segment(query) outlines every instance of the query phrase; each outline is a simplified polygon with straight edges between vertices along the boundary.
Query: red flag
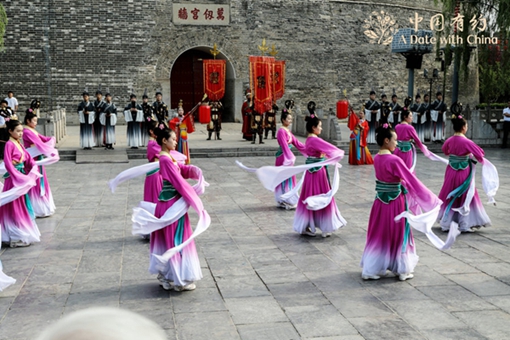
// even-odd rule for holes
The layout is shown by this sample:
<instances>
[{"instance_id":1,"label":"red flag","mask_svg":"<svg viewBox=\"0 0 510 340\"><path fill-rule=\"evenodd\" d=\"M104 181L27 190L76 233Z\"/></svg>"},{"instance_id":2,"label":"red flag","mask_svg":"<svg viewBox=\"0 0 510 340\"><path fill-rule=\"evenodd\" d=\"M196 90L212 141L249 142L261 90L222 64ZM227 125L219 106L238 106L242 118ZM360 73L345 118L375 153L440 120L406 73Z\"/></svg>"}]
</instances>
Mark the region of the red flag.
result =
<instances>
[{"instance_id":1,"label":"red flag","mask_svg":"<svg viewBox=\"0 0 510 340\"><path fill-rule=\"evenodd\" d=\"M211 99L209 100L216 101L220 100L224 97L225 91L226 67L226 60L221 60L208 59L203 60L204 92Z\"/></svg>"},{"instance_id":2,"label":"red flag","mask_svg":"<svg viewBox=\"0 0 510 340\"><path fill-rule=\"evenodd\" d=\"M285 72L286 66L284 60L275 60L273 66L273 101L275 102L283 97L285 90Z\"/></svg>"},{"instance_id":3,"label":"red flag","mask_svg":"<svg viewBox=\"0 0 510 340\"><path fill-rule=\"evenodd\" d=\"M258 56L250 56L250 84L254 100L254 108L257 112L261 113L269 111L271 109L273 101L273 91L272 78L274 57Z\"/></svg>"}]
</instances>

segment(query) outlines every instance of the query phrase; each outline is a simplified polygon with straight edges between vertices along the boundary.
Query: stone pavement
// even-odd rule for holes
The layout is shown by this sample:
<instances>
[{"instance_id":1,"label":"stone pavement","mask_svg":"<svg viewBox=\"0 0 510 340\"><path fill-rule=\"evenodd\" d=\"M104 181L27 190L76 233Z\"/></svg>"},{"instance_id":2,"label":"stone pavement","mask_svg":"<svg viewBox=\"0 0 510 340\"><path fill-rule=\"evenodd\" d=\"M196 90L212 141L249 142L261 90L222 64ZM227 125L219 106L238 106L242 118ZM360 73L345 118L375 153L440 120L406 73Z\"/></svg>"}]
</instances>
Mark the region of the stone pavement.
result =
<instances>
[{"instance_id":1,"label":"stone pavement","mask_svg":"<svg viewBox=\"0 0 510 340\"><path fill-rule=\"evenodd\" d=\"M510 226L505 221L509 210L510 180L507 150L491 149L486 155L499 169L501 187L497 195L498 206L485 206L494 226L471 234L461 234L451 251L441 252L432 247L424 236L415 234L420 260L412 280L401 282L392 277L366 282L361 279L359 264L364 245L369 210L374 198L373 168L369 166L353 167L342 161L341 187L335 199L349 225L325 239L303 237L292 231L293 212L277 210L272 193L263 189L254 176L238 169L233 158L196 159L192 162L201 167L210 186L202 198L212 220L211 227L197 239L204 279L198 282L196 291L179 293L161 290L154 275L148 274L148 242L131 235L130 212L142 197L143 178L124 183L113 195L107 188L107 180L126 168L145 163L139 159L126 164L76 164L72 162L60 162L47 168L58 212L53 217L36 220L42 233L41 242L28 248L2 249L0 256L6 273L17 279L17 283L0 294L0 339L18 340L32 339L45 327L69 312L92 306L115 306L138 312L154 320L167 331L170 339L510 339ZM419 156L417 174L435 193L439 192L445 167ZM274 163L273 157L243 158L246 166L260 166ZM196 214L191 213L192 222L196 221ZM299 156L296 163L305 161Z\"/></svg>"}]
</instances>

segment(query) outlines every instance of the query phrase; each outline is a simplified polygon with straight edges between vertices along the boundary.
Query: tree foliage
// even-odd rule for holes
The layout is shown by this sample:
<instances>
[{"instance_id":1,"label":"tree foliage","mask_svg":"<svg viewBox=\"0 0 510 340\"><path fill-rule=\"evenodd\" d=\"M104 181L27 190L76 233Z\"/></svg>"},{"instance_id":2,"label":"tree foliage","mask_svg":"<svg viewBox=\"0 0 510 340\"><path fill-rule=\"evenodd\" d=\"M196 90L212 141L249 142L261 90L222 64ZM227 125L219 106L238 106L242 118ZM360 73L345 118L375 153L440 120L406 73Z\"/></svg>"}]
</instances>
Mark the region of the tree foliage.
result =
<instances>
[{"instance_id":1,"label":"tree foliage","mask_svg":"<svg viewBox=\"0 0 510 340\"><path fill-rule=\"evenodd\" d=\"M510 0L434 0L442 3L442 13L446 22L451 23L453 18L457 15L462 15L463 30L455 29L455 25L446 25L444 31L436 33L447 36L453 35L462 38L462 44L453 46L449 43L442 48L445 60L445 65L449 66L453 63L460 72L461 75L466 81L469 75L469 64L473 53L478 53L479 59L479 80L481 97L488 103L496 101L500 97L510 93L510 60L508 48L508 40L510 36ZM500 45L479 44L475 46L468 44L468 35L483 35L487 37L497 37ZM485 18L487 26L482 32L473 31L471 26L473 18ZM440 46L438 38L437 52L439 58ZM444 77L446 81L446 68Z\"/></svg>"},{"instance_id":2,"label":"tree foliage","mask_svg":"<svg viewBox=\"0 0 510 340\"><path fill-rule=\"evenodd\" d=\"M0 51L2 51L4 47L4 37L8 21L6 12L2 4L0 4Z\"/></svg>"}]
</instances>

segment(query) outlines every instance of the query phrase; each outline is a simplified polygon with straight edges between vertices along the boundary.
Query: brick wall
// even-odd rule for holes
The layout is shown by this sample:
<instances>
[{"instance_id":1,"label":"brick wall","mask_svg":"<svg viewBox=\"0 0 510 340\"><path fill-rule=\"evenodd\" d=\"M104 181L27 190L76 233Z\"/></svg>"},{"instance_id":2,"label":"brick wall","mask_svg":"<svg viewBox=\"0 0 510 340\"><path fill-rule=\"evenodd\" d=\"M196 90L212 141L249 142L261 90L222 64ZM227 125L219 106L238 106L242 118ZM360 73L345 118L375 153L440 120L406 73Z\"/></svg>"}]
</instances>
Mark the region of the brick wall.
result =
<instances>
[{"instance_id":1,"label":"brick wall","mask_svg":"<svg viewBox=\"0 0 510 340\"><path fill-rule=\"evenodd\" d=\"M34 96L43 100L43 110L66 107L70 123L85 85L93 95L100 82L114 94L114 102L121 108L128 102L131 87L140 97L147 86L152 95L156 89L163 89L168 103L171 66L176 58L186 50L198 47L209 49L215 42L235 74L235 78L231 84L229 107L238 119L244 87L248 85L248 54L259 54L257 47L265 37L269 44L275 43L279 52L278 57L287 60L287 91L282 101L291 97L302 107L306 107L306 102L313 99L326 110L334 105L346 88L356 109L373 86L379 94L383 89L389 95L395 87L402 98L407 90L407 72L404 58L391 52L389 46L368 43L363 27L364 21L374 11L384 10L395 18L400 27L410 27L409 19L417 12L424 17L424 24L436 11L433 1L380 0L376 1L332 0L276 0L186 1L200 3L230 3L232 23L228 26L177 26L172 24L172 0L97 0L81 1L59 0L3 0L9 20L5 39L5 53L0 54L1 79L0 94L12 88L22 107L26 107ZM461 98L466 103L479 99L474 85L470 88L461 86ZM422 71L417 71L415 88L428 89L428 84L422 76ZM430 69L440 66L434 61L435 54L425 56L423 67Z\"/></svg>"}]
</instances>

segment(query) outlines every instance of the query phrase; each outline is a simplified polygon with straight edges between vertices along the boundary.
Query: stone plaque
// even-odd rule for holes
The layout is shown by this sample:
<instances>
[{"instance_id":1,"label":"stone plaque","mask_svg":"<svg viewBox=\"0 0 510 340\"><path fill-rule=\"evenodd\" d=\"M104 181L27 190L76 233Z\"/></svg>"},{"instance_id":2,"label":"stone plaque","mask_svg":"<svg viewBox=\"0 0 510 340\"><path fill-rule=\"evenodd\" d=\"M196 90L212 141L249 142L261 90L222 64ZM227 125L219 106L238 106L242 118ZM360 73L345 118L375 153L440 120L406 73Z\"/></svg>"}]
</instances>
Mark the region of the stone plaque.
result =
<instances>
[{"instance_id":1,"label":"stone plaque","mask_svg":"<svg viewBox=\"0 0 510 340\"><path fill-rule=\"evenodd\" d=\"M183 3L173 3L173 23L176 25L229 25L230 21L230 9L229 4L224 4L220 5L214 4L205 4Z\"/></svg>"}]
</instances>

